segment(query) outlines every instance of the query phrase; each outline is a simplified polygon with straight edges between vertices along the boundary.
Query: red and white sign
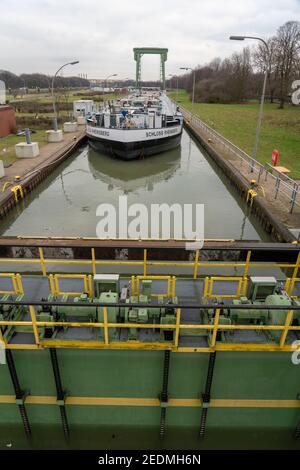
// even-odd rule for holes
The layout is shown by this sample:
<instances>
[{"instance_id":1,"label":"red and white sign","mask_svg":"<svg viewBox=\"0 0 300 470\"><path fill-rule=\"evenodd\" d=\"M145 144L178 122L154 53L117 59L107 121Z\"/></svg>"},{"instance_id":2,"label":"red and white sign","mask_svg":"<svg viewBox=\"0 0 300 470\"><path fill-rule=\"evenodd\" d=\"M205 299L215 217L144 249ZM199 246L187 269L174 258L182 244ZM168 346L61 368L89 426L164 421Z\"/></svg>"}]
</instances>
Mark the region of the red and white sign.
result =
<instances>
[{"instance_id":1,"label":"red and white sign","mask_svg":"<svg viewBox=\"0 0 300 470\"><path fill-rule=\"evenodd\" d=\"M274 149L272 153L272 165L275 166L277 165L279 156L279 151L275 149Z\"/></svg>"}]
</instances>

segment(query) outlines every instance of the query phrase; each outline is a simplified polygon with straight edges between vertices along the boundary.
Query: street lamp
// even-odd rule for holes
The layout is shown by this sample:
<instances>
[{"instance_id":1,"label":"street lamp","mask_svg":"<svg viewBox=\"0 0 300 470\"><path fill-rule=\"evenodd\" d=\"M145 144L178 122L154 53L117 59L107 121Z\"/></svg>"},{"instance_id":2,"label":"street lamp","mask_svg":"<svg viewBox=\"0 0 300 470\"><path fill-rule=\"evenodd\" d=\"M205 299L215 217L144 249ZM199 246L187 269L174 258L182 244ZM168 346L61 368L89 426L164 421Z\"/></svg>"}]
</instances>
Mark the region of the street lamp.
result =
<instances>
[{"instance_id":1,"label":"street lamp","mask_svg":"<svg viewBox=\"0 0 300 470\"><path fill-rule=\"evenodd\" d=\"M59 72L65 67L69 65L74 65L79 63L79 61L72 61L74 62L69 62L61 66L56 72L52 79L51 90L53 106L54 117L53 120L54 130L56 131L58 130L57 121L57 116L55 99L54 92L54 85L55 79Z\"/></svg>"},{"instance_id":2,"label":"street lamp","mask_svg":"<svg viewBox=\"0 0 300 470\"><path fill-rule=\"evenodd\" d=\"M177 74L177 78L176 76L177 80L176 89L176 102L178 102L178 90L179 78Z\"/></svg>"},{"instance_id":3,"label":"street lamp","mask_svg":"<svg viewBox=\"0 0 300 470\"><path fill-rule=\"evenodd\" d=\"M187 67L180 67L181 70L191 70L189 71L193 72L193 81L192 98L192 103L191 118L193 115L194 104L195 90L195 69Z\"/></svg>"},{"instance_id":4,"label":"street lamp","mask_svg":"<svg viewBox=\"0 0 300 470\"><path fill-rule=\"evenodd\" d=\"M263 85L259 111L257 127L256 132L256 137L252 156L253 160L257 160L257 152L259 140L262 121L263 109L264 104L265 96L266 85L270 62L270 53L269 48L267 42L263 39L259 37L245 36L230 36L229 40L237 40L242 41L246 39L250 39L257 40L263 43L266 49L267 53L267 62L265 70ZM254 166L254 162L252 162L250 168L252 173Z\"/></svg>"},{"instance_id":5,"label":"street lamp","mask_svg":"<svg viewBox=\"0 0 300 470\"><path fill-rule=\"evenodd\" d=\"M108 76L104 79L104 83L106 89L107 80L109 79L109 78L117 76L117 74L112 74ZM102 98L103 104L103 108L104 106L104 87L102 87L102 94L103 100Z\"/></svg>"},{"instance_id":6,"label":"street lamp","mask_svg":"<svg viewBox=\"0 0 300 470\"><path fill-rule=\"evenodd\" d=\"M26 89L27 91L26 86L25 79L23 78L22 77L23 85L23 90L26 95Z\"/></svg>"},{"instance_id":7,"label":"street lamp","mask_svg":"<svg viewBox=\"0 0 300 470\"><path fill-rule=\"evenodd\" d=\"M169 77L172 77L169 79L170 83L170 87L172 90L172 79L173 75L172 74L168 74Z\"/></svg>"}]
</instances>

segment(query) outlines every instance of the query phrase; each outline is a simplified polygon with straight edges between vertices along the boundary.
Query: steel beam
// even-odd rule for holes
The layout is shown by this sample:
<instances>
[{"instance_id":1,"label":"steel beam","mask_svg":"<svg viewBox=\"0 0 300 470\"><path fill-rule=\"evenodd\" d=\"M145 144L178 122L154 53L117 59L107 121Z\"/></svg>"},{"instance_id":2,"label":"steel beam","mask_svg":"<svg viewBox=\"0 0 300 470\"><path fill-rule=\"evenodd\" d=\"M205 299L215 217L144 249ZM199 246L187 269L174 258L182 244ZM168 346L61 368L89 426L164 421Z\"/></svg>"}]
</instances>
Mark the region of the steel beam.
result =
<instances>
[{"instance_id":1,"label":"steel beam","mask_svg":"<svg viewBox=\"0 0 300 470\"><path fill-rule=\"evenodd\" d=\"M13 357L12 351L6 348L6 359L9 370L10 376L14 387L16 403L19 409L23 424L25 433L27 437L31 437L31 429L24 402L26 395L22 389L20 385L15 365Z\"/></svg>"},{"instance_id":2,"label":"steel beam","mask_svg":"<svg viewBox=\"0 0 300 470\"><path fill-rule=\"evenodd\" d=\"M165 434L166 416L166 412L168 404L168 389L169 371L170 363L171 351L168 350L164 352L164 356L163 375L162 391L160 395L161 414L160 419L160 438L163 439Z\"/></svg>"},{"instance_id":3,"label":"steel beam","mask_svg":"<svg viewBox=\"0 0 300 470\"><path fill-rule=\"evenodd\" d=\"M69 428L66 411L65 406L65 391L63 390L58 362L56 348L50 348L50 355L51 361L55 382L57 394L57 403L59 407L61 417L62 425L65 437L65 438L69 438Z\"/></svg>"},{"instance_id":4,"label":"steel beam","mask_svg":"<svg viewBox=\"0 0 300 470\"><path fill-rule=\"evenodd\" d=\"M205 436L207 415L209 404L210 406L211 389L213 377L215 362L216 356L216 352L212 352L209 356L209 360L208 367L206 383L204 392L202 395L202 411L201 415L200 424L199 436L202 440Z\"/></svg>"}]
</instances>

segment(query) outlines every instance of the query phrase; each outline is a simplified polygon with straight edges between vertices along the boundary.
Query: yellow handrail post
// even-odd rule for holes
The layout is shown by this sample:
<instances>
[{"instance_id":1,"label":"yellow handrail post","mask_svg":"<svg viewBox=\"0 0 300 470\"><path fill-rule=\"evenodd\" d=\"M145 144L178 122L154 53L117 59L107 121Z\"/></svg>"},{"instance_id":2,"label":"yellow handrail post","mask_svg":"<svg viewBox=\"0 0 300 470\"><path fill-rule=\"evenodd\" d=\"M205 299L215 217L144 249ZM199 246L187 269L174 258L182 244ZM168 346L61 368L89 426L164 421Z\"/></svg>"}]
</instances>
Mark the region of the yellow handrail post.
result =
<instances>
[{"instance_id":1,"label":"yellow handrail post","mask_svg":"<svg viewBox=\"0 0 300 470\"><path fill-rule=\"evenodd\" d=\"M194 267L193 278L196 279L197 279L198 267L198 263L200 250L198 249L196 250L195 259Z\"/></svg>"},{"instance_id":2,"label":"yellow handrail post","mask_svg":"<svg viewBox=\"0 0 300 470\"><path fill-rule=\"evenodd\" d=\"M169 276L167 280L167 297L170 298L171 294L171 277Z\"/></svg>"},{"instance_id":3,"label":"yellow handrail post","mask_svg":"<svg viewBox=\"0 0 300 470\"><path fill-rule=\"evenodd\" d=\"M244 296L246 295L247 283L247 278L249 269L251 254L251 250L248 250L247 253L246 260L244 268L243 278L243 282L242 295Z\"/></svg>"},{"instance_id":4,"label":"yellow handrail post","mask_svg":"<svg viewBox=\"0 0 300 470\"><path fill-rule=\"evenodd\" d=\"M216 309L215 313L214 326L211 340L211 344L210 345L212 348L215 347L217 335L218 327L219 326L220 308Z\"/></svg>"},{"instance_id":5,"label":"yellow handrail post","mask_svg":"<svg viewBox=\"0 0 300 470\"><path fill-rule=\"evenodd\" d=\"M56 295L56 291L55 287L54 278L53 274L50 274L49 277L49 281L51 293L55 298Z\"/></svg>"},{"instance_id":6,"label":"yellow handrail post","mask_svg":"<svg viewBox=\"0 0 300 470\"><path fill-rule=\"evenodd\" d=\"M172 297L174 298L176 294L176 276L173 276L172 279Z\"/></svg>"},{"instance_id":7,"label":"yellow handrail post","mask_svg":"<svg viewBox=\"0 0 300 470\"><path fill-rule=\"evenodd\" d=\"M296 262L291 279L288 287L290 291L286 292L291 296L294 288L295 281L297 277L299 268L300 266L300 251L299 251Z\"/></svg>"},{"instance_id":8,"label":"yellow handrail post","mask_svg":"<svg viewBox=\"0 0 300 470\"><path fill-rule=\"evenodd\" d=\"M284 346L288 332L290 324L291 324L293 317L293 310L289 310L287 313L285 322L284 329L282 332L280 339L279 346L282 348Z\"/></svg>"},{"instance_id":9,"label":"yellow handrail post","mask_svg":"<svg viewBox=\"0 0 300 470\"><path fill-rule=\"evenodd\" d=\"M212 296L213 288L213 282L214 282L212 277L210 277L209 279L208 288L209 286L208 291L208 297L211 297Z\"/></svg>"},{"instance_id":10,"label":"yellow handrail post","mask_svg":"<svg viewBox=\"0 0 300 470\"><path fill-rule=\"evenodd\" d=\"M143 252L143 275L146 276L147 274L147 249L144 249Z\"/></svg>"},{"instance_id":11,"label":"yellow handrail post","mask_svg":"<svg viewBox=\"0 0 300 470\"><path fill-rule=\"evenodd\" d=\"M179 340L180 328L181 310L180 308L177 309L176 322L175 340L175 347L178 348Z\"/></svg>"},{"instance_id":12,"label":"yellow handrail post","mask_svg":"<svg viewBox=\"0 0 300 470\"><path fill-rule=\"evenodd\" d=\"M56 295L59 295L60 290L59 287L59 283L58 278L56 273L54 276L54 282Z\"/></svg>"},{"instance_id":13,"label":"yellow handrail post","mask_svg":"<svg viewBox=\"0 0 300 470\"><path fill-rule=\"evenodd\" d=\"M29 307L30 315L32 323L35 340L36 345L39 346L40 342L39 334L36 322L37 322L36 318L36 314L35 311L34 306L30 305Z\"/></svg>"},{"instance_id":14,"label":"yellow handrail post","mask_svg":"<svg viewBox=\"0 0 300 470\"><path fill-rule=\"evenodd\" d=\"M6 348L6 344L7 344L5 339L2 333L1 328L0 329L0 340L4 345Z\"/></svg>"},{"instance_id":15,"label":"yellow handrail post","mask_svg":"<svg viewBox=\"0 0 300 470\"><path fill-rule=\"evenodd\" d=\"M84 292L89 294L89 289L88 280L88 276L84 276L83 280L84 284Z\"/></svg>"},{"instance_id":16,"label":"yellow handrail post","mask_svg":"<svg viewBox=\"0 0 300 470\"><path fill-rule=\"evenodd\" d=\"M92 275L89 275L88 278L89 293L89 297L92 298L93 296L93 290L92 279Z\"/></svg>"},{"instance_id":17,"label":"yellow handrail post","mask_svg":"<svg viewBox=\"0 0 300 470\"><path fill-rule=\"evenodd\" d=\"M13 274L11 278L14 290L17 295L19 292L18 283L15 275Z\"/></svg>"},{"instance_id":18,"label":"yellow handrail post","mask_svg":"<svg viewBox=\"0 0 300 470\"><path fill-rule=\"evenodd\" d=\"M204 299L206 298L208 294L209 282L209 278L207 275L204 280L203 296L203 300Z\"/></svg>"},{"instance_id":19,"label":"yellow handrail post","mask_svg":"<svg viewBox=\"0 0 300 470\"><path fill-rule=\"evenodd\" d=\"M24 291L22 283L21 275L18 272L15 277L16 277L16 281L18 294L24 294Z\"/></svg>"},{"instance_id":20,"label":"yellow handrail post","mask_svg":"<svg viewBox=\"0 0 300 470\"><path fill-rule=\"evenodd\" d=\"M241 296L241 292L245 282L243 278L238 284L237 290L236 293L236 297L240 297Z\"/></svg>"},{"instance_id":21,"label":"yellow handrail post","mask_svg":"<svg viewBox=\"0 0 300 470\"><path fill-rule=\"evenodd\" d=\"M43 248L41 247L40 247L37 249L39 250L40 262L43 276L46 276L47 274L46 269L44 256L43 252Z\"/></svg>"},{"instance_id":22,"label":"yellow handrail post","mask_svg":"<svg viewBox=\"0 0 300 470\"><path fill-rule=\"evenodd\" d=\"M95 275L96 273L96 261L95 252L95 248L91 248L92 265L92 274Z\"/></svg>"},{"instance_id":23,"label":"yellow handrail post","mask_svg":"<svg viewBox=\"0 0 300 470\"><path fill-rule=\"evenodd\" d=\"M104 330L104 339L105 345L108 345L109 343L108 324L107 308L105 305L103 308Z\"/></svg>"}]
</instances>

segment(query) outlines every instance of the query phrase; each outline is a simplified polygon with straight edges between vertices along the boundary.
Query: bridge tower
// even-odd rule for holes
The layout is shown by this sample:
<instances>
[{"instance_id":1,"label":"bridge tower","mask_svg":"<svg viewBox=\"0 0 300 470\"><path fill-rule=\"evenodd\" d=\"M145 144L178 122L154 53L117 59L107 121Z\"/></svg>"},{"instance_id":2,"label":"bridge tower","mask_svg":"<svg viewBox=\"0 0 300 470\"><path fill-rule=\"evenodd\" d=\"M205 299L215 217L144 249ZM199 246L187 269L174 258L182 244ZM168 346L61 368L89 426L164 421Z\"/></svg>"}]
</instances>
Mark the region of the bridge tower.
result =
<instances>
[{"instance_id":1,"label":"bridge tower","mask_svg":"<svg viewBox=\"0 0 300 470\"><path fill-rule=\"evenodd\" d=\"M141 80L141 59L144 54L151 54L160 55L160 80L162 85L162 89L165 89L165 62L167 61L167 57L168 49L166 48L158 48L145 47L141 48L133 48L134 54L134 59L136 62L136 87L138 88L140 84Z\"/></svg>"}]
</instances>

